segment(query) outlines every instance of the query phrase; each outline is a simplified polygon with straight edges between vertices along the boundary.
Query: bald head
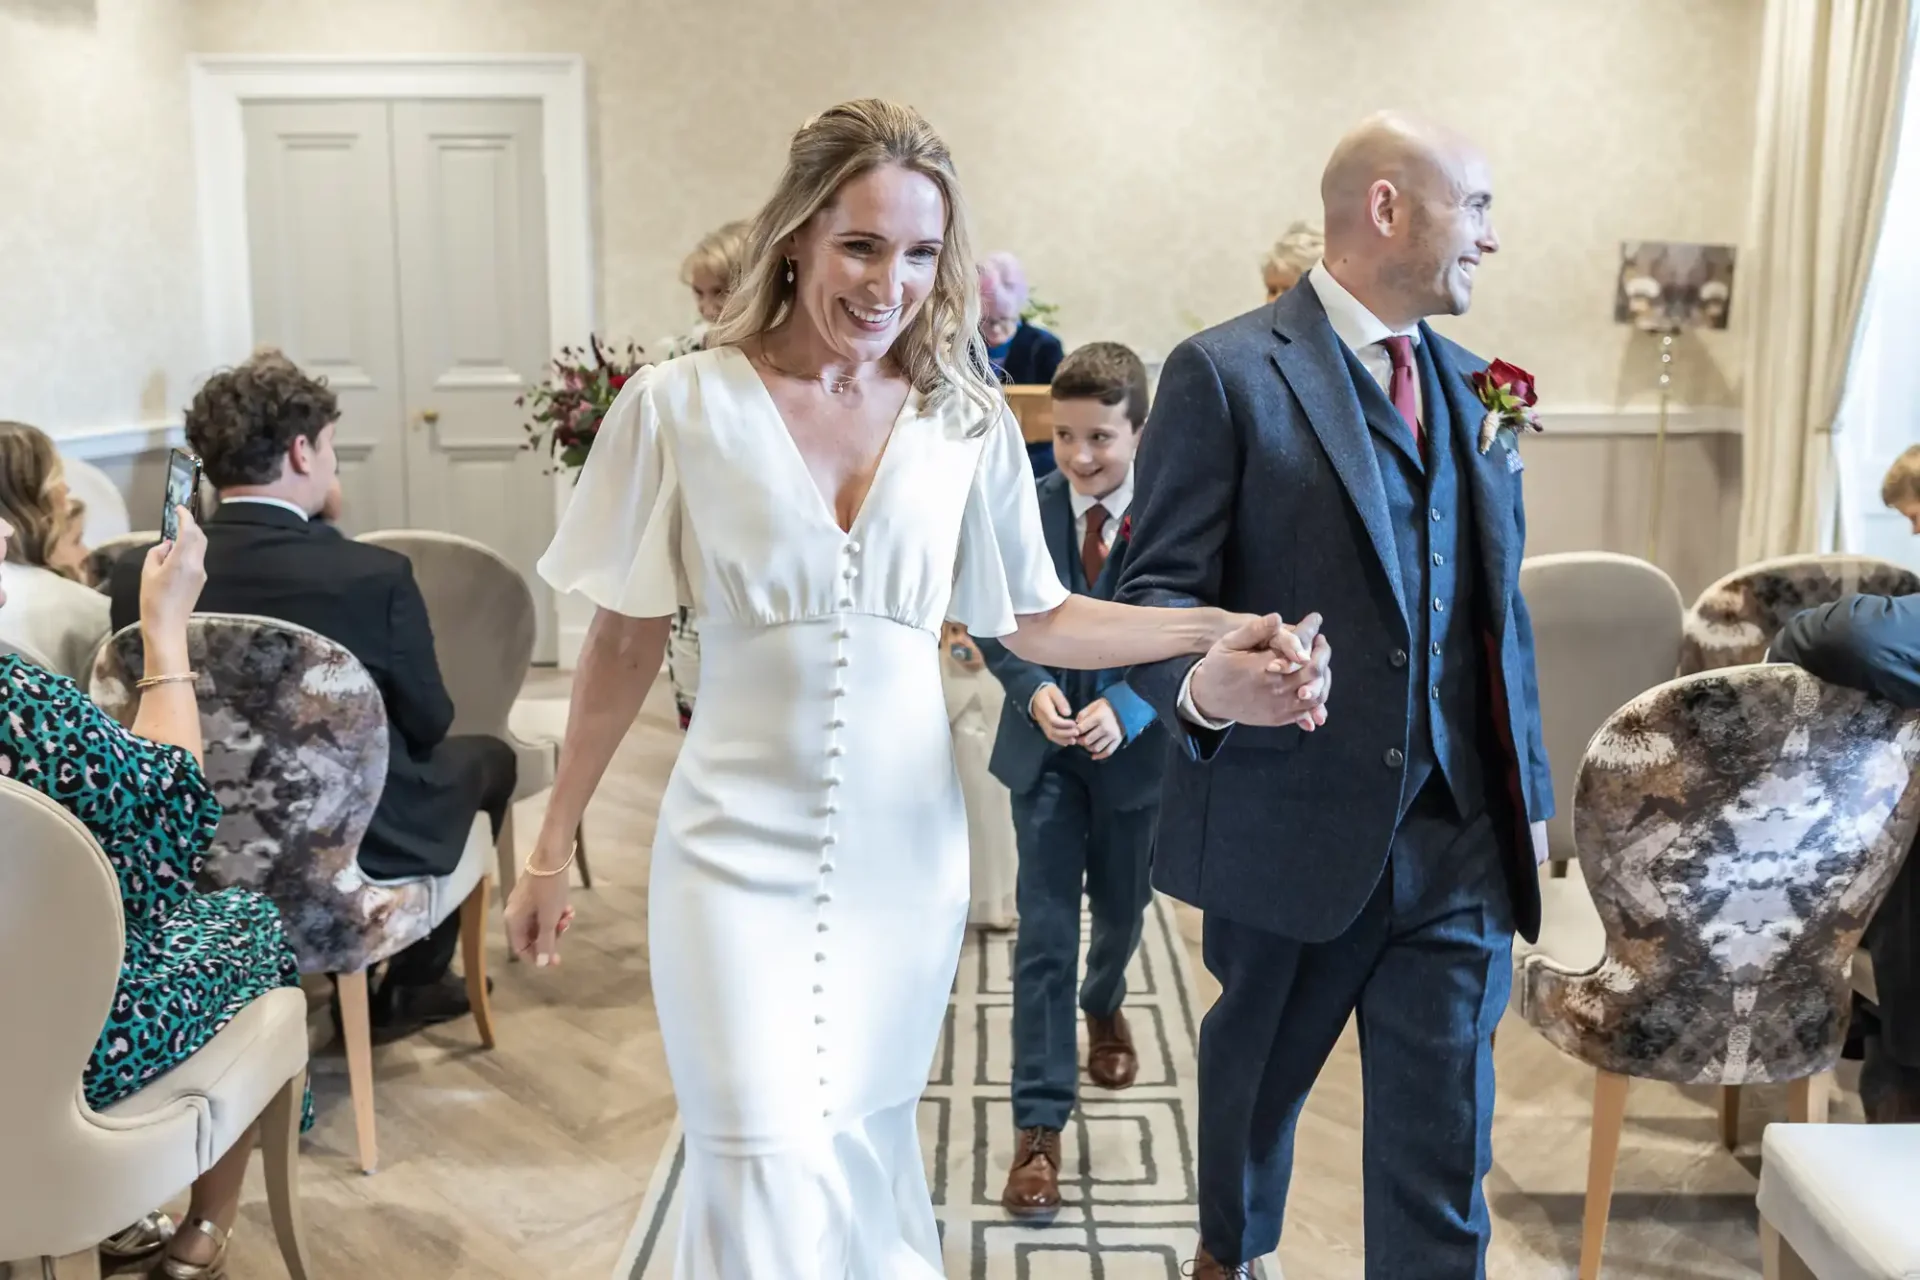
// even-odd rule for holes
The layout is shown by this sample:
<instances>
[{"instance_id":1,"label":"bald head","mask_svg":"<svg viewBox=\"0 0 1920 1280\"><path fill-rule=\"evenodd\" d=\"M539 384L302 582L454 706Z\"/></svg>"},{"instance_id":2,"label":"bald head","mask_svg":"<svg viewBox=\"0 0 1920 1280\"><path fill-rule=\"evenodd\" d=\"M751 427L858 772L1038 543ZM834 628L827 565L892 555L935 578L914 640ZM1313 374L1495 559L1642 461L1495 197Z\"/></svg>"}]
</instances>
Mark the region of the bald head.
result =
<instances>
[{"instance_id":1,"label":"bald head","mask_svg":"<svg viewBox=\"0 0 1920 1280\"><path fill-rule=\"evenodd\" d=\"M1334 274L1384 321L1397 326L1430 314L1455 314L1466 310L1479 257L1499 248L1490 224L1491 182L1484 154L1463 136L1436 124L1394 112L1383 112L1360 123L1337 144L1322 175L1322 194L1326 235L1326 261Z\"/></svg>"}]
</instances>

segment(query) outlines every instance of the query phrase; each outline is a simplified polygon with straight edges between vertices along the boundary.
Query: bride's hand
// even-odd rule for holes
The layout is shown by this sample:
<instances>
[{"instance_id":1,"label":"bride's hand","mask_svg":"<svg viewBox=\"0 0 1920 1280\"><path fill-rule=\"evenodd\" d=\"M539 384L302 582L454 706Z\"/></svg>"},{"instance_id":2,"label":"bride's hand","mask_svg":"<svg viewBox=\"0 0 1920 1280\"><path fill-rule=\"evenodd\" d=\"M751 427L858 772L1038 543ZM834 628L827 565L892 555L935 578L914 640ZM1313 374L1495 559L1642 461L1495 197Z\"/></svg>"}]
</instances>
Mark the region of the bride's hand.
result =
<instances>
[{"instance_id":1,"label":"bride's hand","mask_svg":"<svg viewBox=\"0 0 1920 1280\"><path fill-rule=\"evenodd\" d=\"M509 944L514 953L523 958L532 958L537 967L561 964L558 942L573 922L574 910L570 904L570 875L568 870L551 875L538 875L525 871L516 880L505 909ZM542 848L536 850L531 865L541 867L559 866L565 859Z\"/></svg>"}]
</instances>

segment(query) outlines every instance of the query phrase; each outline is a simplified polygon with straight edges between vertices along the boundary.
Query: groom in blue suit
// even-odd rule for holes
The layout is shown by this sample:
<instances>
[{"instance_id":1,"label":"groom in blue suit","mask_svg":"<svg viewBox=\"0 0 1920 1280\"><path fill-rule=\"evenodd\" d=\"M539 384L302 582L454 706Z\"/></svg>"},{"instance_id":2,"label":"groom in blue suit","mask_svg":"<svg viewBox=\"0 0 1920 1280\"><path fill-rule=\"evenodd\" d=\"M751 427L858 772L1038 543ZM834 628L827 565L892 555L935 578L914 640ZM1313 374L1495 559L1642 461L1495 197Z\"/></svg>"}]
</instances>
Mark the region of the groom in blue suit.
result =
<instances>
[{"instance_id":1,"label":"groom in blue suit","mask_svg":"<svg viewBox=\"0 0 1920 1280\"><path fill-rule=\"evenodd\" d=\"M1167 360L1139 461L1133 545L1117 597L1128 604L1215 605L1293 618L1317 610L1342 672L1319 729L1234 727L1235 709L1248 704L1250 667L1217 655L1135 669L1128 678L1174 734L1155 855L1154 886L1205 911L1203 953L1223 992L1203 1023L1200 1047L1200 1248L1193 1274L1203 1280L1245 1275L1280 1242L1298 1112L1344 1025L1357 1017L1364 1068L1365 1265L1368 1277L1467 1280L1483 1276L1490 1220L1480 1183L1491 1162L1492 1034L1508 998L1512 934L1538 931L1537 864L1553 799L1540 731L1531 622L1517 586L1525 532L1518 439L1483 436L1485 410L1468 379L1486 363L1431 330L1424 318L1465 312L1481 259L1497 250L1486 161L1474 146L1443 130L1384 114L1343 139L1323 175L1327 258L1278 302L1187 340Z\"/></svg>"}]
</instances>

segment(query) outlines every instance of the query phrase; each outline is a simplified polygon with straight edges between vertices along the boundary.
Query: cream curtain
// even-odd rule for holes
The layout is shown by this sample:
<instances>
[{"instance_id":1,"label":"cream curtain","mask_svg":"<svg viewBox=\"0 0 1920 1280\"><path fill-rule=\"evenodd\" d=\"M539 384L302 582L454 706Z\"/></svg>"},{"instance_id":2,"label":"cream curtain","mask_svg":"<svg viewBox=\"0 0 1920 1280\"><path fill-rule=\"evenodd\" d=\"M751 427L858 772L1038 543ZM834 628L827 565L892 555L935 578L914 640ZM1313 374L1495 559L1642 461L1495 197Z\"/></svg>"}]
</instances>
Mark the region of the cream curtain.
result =
<instances>
[{"instance_id":1,"label":"cream curtain","mask_svg":"<svg viewBox=\"0 0 1920 1280\"><path fill-rule=\"evenodd\" d=\"M1833 430L1850 366L1894 160L1911 48L1911 0L1768 0L1757 105L1751 220L1741 283L1746 321L1744 490L1739 538L1741 562L1817 549L1832 518Z\"/></svg>"}]
</instances>

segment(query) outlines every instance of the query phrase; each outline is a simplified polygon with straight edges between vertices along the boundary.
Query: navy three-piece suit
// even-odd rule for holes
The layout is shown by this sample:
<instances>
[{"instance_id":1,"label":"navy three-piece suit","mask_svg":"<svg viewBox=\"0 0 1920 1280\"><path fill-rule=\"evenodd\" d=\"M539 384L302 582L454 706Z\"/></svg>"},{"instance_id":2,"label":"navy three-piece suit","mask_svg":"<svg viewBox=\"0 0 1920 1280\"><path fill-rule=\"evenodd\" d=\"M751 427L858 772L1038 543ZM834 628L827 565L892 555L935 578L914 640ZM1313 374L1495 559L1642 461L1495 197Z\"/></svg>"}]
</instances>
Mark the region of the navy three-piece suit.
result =
<instances>
[{"instance_id":1,"label":"navy three-piece suit","mask_svg":"<svg viewBox=\"0 0 1920 1280\"><path fill-rule=\"evenodd\" d=\"M1303 283L1271 305L1189 339L1166 362L1137 467L1133 544L1116 598L1136 605L1212 605L1294 619L1321 612L1335 672L1328 722L1310 735L1296 727L1199 729L1178 711L1190 657L1137 668L1128 677L1176 736L1163 786L1153 885L1205 910L1204 955L1224 992L1203 1023L1200 1051L1200 1210L1202 1243L1228 1267L1272 1252L1280 1237L1298 1110L1349 1016L1357 1013L1365 1075L1365 1233L1368 1276L1446 1279L1481 1275L1489 1220L1479 1183L1490 1163L1491 1035L1508 997L1511 935L1538 931L1539 901L1529 824L1551 816L1551 784L1540 732L1531 624L1517 586L1525 529L1518 459L1502 441L1479 453L1480 406L1466 378L1485 364L1422 324L1416 348L1424 449L1379 386L1334 331L1315 289Z\"/></svg>"},{"instance_id":2,"label":"navy three-piece suit","mask_svg":"<svg viewBox=\"0 0 1920 1280\"><path fill-rule=\"evenodd\" d=\"M1079 1070L1075 990L1083 878L1092 923L1086 979L1079 989L1078 1008L1096 1017L1111 1017L1125 998L1125 970L1139 942L1144 910L1150 898L1149 863L1168 739L1151 706L1126 684L1124 670L1078 671L1048 669L1018 658L993 639L978 639L983 657L1007 694L989 768L1010 792L1019 856L1016 902L1021 920L1015 946L1013 1107L1015 1128L1064 1128L1074 1104ZM1110 600L1128 557L1129 539L1116 536L1097 581L1089 584L1077 549L1069 483L1055 470L1037 482L1043 529L1061 579L1073 592ZM1082 747L1059 747L1046 738L1027 710L1036 691L1050 683L1060 688L1076 713L1105 696L1121 724L1125 744L1109 758L1097 762Z\"/></svg>"}]
</instances>

